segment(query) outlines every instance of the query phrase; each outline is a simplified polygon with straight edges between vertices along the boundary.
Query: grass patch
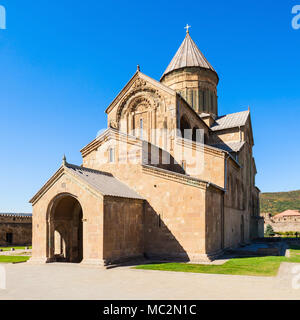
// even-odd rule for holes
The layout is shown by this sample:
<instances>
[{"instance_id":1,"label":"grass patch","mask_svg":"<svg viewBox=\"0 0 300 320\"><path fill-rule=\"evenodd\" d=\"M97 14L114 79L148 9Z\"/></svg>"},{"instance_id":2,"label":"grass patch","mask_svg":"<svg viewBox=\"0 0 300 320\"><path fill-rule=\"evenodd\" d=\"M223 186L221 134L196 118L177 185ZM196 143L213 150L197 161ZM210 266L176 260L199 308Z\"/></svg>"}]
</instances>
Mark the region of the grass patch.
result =
<instances>
[{"instance_id":1,"label":"grass patch","mask_svg":"<svg viewBox=\"0 0 300 320\"><path fill-rule=\"evenodd\" d=\"M281 263L284 262L289 262L300 263L300 246L291 246L290 253L290 258L279 256L256 257L244 258L235 258L228 261L222 265L209 265L178 263L172 263L150 264L137 266L136 269L165 271L186 272L198 273L219 274L237 275L260 276L276 276Z\"/></svg>"},{"instance_id":2,"label":"grass patch","mask_svg":"<svg viewBox=\"0 0 300 320\"><path fill-rule=\"evenodd\" d=\"M30 256L12 256L0 255L0 263L16 263L25 262L29 260L30 258Z\"/></svg>"},{"instance_id":3,"label":"grass patch","mask_svg":"<svg viewBox=\"0 0 300 320\"><path fill-rule=\"evenodd\" d=\"M2 249L4 251L11 251L12 248L14 248L16 250L25 250L25 246L15 246L17 247L0 247L0 249ZM32 246L28 246L29 249L32 249Z\"/></svg>"}]
</instances>

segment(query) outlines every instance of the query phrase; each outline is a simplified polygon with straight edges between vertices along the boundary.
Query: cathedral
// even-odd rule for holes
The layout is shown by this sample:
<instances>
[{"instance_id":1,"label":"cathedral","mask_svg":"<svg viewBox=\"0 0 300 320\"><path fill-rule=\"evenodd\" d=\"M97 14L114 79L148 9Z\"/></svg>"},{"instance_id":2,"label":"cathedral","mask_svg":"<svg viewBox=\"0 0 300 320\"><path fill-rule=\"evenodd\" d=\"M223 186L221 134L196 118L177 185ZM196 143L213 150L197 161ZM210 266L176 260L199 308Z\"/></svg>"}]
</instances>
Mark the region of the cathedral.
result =
<instances>
[{"instance_id":1,"label":"cathedral","mask_svg":"<svg viewBox=\"0 0 300 320\"><path fill-rule=\"evenodd\" d=\"M263 221L260 217L259 206L259 190L255 185L256 167L252 149L254 145L250 110L219 116L217 85L220 77L192 39L188 27L184 40L159 81L142 73L139 66L134 75L106 109L108 123L106 129L81 150L82 162L80 166L68 163L65 156L60 168L45 184L30 201L33 207L33 253L31 261L39 263L54 262L68 262L98 265L106 265L141 258L175 261L203 262L215 259L228 249L249 243L253 239L263 236Z\"/></svg>"}]
</instances>

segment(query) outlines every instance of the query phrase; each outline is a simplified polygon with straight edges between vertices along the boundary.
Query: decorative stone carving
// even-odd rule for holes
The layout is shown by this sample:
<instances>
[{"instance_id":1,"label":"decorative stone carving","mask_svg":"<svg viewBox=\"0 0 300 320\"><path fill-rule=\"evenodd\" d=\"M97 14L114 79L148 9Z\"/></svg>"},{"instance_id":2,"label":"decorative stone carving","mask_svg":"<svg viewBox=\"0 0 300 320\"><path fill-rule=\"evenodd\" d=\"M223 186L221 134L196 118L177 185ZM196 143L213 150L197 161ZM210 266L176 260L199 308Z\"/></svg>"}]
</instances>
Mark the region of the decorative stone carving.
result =
<instances>
[{"instance_id":1,"label":"decorative stone carving","mask_svg":"<svg viewBox=\"0 0 300 320\"><path fill-rule=\"evenodd\" d=\"M118 122L113 120L111 120L109 126L110 124L110 128L117 129L118 129L119 125L118 127Z\"/></svg>"},{"instance_id":2,"label":"decorative stone carving","mask_svg":"<svg viewBox=\"0 0 300 320\"><path fill-rule=\"evenodd\" d=\"M129 110L132 112L136 111L140 112L144 112L145 111L151 107L151 103L149 99L146 98L148 97L140 96L142 97L138 97L131 102L128 106Z\"/></svg>"},{"instance_id":3,"label":"decorative stone carving","mask_svg":"<svg viewBox=\"0 0 300 320\"><path fill-rule=\"evenodd\" d=\"M160 96L158 90L154 90L153 88L149 87L145 87L146 83L145 81L139 78L140 79L137 79L132 90L124 96L122 100L119 105L116 117L116 122L119 123L124 108L128 108L129 104L131 110L132 108L132 104L130 101L130 105L129 103L130 99L134 98L134 96L137 95L136 100L134 99L134 103L135 107L137 105L136 101L139 101L139 103L145 102L149 105L154 108L158 108ZM141 83L143 82L144 84Z\"/></svg>"},{"instance_id":4,"label":"decorative stone carving","mask_svg":"<svg viewBox=\"0 0 300 320\"><path fill-rule=\"evenodd\" d=\"M134 90L135 89L138 89L145 86L146 85L146 81L140 78L138 78L133 85Z\"/></svg>"}]
</instances>

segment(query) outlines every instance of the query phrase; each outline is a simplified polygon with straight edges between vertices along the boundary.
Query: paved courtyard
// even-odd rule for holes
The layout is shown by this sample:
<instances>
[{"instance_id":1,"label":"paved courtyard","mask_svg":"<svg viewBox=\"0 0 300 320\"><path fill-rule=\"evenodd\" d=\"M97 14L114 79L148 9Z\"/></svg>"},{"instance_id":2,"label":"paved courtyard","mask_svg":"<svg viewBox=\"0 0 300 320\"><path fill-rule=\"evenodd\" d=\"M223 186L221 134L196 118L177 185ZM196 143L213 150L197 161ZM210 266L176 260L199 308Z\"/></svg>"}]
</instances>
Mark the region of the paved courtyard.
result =
<instances>
[{"instance_id":1,"label":"paved courtyard","mask_svg":"<svg viewBox=\"0 0 300 320\"><path fill-rule=\"evenodd\" d=\"M292 289L292 278L294 275L291 270L296 264L283 263L280 268L279 274L276 278L268 277L258 277L200 274L136 270L127 267L120 267L107 270L93 267L86 267L74 264L61 264L31 265L27 263L18 264L0 265L5 267L7 276L7 290L0 290L0 300L7 299L40 299L44 300L55 299L143 299L247 299L300 299L300 290Z\"/></svg>"}]
</instances>

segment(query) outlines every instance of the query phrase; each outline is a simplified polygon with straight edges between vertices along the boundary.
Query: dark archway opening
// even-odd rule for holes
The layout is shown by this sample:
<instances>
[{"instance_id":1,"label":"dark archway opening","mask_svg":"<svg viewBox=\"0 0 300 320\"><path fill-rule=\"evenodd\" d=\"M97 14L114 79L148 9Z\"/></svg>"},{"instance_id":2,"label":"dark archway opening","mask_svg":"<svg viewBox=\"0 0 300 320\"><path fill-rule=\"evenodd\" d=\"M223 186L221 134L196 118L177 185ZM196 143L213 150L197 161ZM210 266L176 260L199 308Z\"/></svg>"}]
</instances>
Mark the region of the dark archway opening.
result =
<instances>
[{"instance_id":1,"label":"dark archway opening","mask_svg":"<svg viewBox=\"0 0 300 320\"><path fill-rule=\"evenodd\" d=\"M67 194L66 196L60 197L55 203L52 210L50 220L50 240L50 250L49 255L51 261L60 262L65 262L80 263L83 258L83 226L82 221L83 217L82 208L77 199Z\"/></svg>"}]
</instances>

